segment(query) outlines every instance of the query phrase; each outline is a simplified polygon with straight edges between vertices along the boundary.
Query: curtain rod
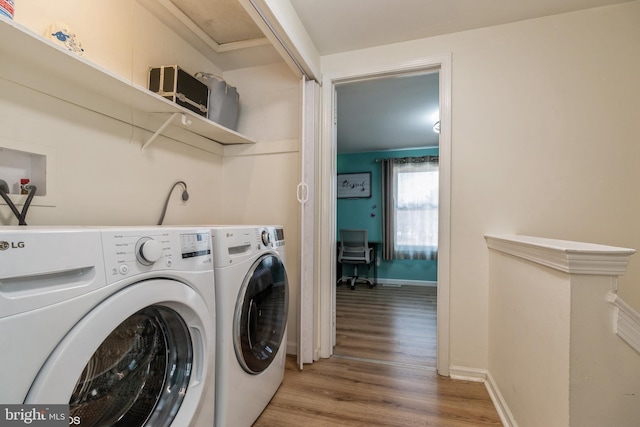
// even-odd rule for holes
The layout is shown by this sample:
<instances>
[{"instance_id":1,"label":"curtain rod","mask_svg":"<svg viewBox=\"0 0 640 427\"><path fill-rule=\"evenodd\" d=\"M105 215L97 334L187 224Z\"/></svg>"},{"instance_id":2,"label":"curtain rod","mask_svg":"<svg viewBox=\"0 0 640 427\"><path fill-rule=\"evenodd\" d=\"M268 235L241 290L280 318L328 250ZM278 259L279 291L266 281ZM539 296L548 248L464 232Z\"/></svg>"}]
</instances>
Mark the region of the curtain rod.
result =
<instances>
[{"instance_id":1,"label":"curtain rod","mask_svg":"<svg viewBox=\"0 0 640 427\"><path fill-rule=\"evenodd\" d=\"M439 155L428 155L424 156L417 156L397 157L383 158L375 159L376 163L380 162L384 160L396 160L400 161L405 160L405 162L416 162L421 161L425 162L438 161L439 159Z\"/></svg>"}]
</instances>

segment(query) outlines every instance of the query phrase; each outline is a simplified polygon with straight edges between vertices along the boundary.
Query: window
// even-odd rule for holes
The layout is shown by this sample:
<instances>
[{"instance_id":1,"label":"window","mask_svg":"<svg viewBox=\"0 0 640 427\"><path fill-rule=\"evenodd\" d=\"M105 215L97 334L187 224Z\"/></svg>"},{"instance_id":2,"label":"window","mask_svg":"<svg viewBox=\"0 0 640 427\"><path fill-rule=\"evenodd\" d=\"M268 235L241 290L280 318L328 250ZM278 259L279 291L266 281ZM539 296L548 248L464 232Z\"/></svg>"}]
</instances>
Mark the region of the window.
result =
<instances>
[{"instance_id":1,"label":"window","mask_svg":"<svg viewBox=\"0 0 640 427\"><path fill-rule=\"evenodd\" d=\"M437 259L438 231L438 197L439 181L438 158L429 156L414 158L394 159L390 163L390 167L386 175L390 185L385 185L388 190L384 200L386 214L384 220L386 247L385 259Z\"/></svg>"}]
</instances>

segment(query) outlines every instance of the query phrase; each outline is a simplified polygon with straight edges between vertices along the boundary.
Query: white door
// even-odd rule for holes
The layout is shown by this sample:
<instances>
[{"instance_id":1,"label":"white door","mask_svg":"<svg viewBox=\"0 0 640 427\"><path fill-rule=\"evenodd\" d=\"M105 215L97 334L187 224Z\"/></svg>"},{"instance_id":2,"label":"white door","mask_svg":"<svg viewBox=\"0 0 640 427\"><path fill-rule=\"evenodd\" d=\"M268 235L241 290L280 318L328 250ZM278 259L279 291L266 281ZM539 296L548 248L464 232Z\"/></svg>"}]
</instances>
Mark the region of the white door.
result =
<instances>
[{"instance_id":1,"label":"white door","mask_svg":"<svg viewBox=\"0 0 640 427\"><path fill-rule=\"evenodd\" d=\"M298 349L297 351L299 368L302 369L304 363L312 363L314 359L314 348L315 334L314 327L316 315L314 290L316 281L315 275L316 241L315 237L316 209L315 199L316 152L318 137L318 119L319 86L316 82L307 80L303 76L301 89L302 97L302 147L301 151L302 181L298 187L298 199L301 205L301 270L299 299Z\"/></svg>"}]
</instances>

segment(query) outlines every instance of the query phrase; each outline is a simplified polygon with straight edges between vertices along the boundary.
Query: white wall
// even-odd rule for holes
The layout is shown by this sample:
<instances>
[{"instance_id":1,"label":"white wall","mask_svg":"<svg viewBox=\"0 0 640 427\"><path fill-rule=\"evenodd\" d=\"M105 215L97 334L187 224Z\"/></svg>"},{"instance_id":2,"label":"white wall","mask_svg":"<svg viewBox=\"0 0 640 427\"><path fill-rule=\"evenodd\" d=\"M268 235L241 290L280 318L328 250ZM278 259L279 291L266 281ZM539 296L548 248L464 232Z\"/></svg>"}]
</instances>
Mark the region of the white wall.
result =
<instances>
[{"instance_id":1,"label":"white wall","mask_svg":"<svg viewBox=\"0 0 640 427\"><path fill-rule=\"evenodd\" d=\"M48 179L56 181L47 186L54 191L55 206L38 206L36 199L29 209L26 221L29 225L152 225L157 223L166 197L175 180L185 180L191 197L187 203L180 202L180 191L175 191L165 218L165 224L215 222L221 219L222 211L215 201L221 197L222 161L220 156L162 138L142 153L140 132L132 132L131 126L0 79L0 145L30 152L36 147L52 153L55 163L49 164ZM18 223L5 204L0 206L0 225L14 225Z\"/></svg>"},{"instance_id":2,"label":"white wall","mask_svg":"<svg viewBox=\"0 0 640 427\"><path fill-rule=\"evenodd\" d=\"M188 203L181 203L179 191L175 191L165 219L165 224L209 223L222 221L223 211L219 203L222 191L222 147L202 137L197 143L208 151L161 137L144 152L139 148L150 134L118 121L1 79L0 103L3 113L0 118L0 146L29 151L34 148L51 154L48 175L56 206L41 207L36 197L28 213L27 223L31 225L148 225L157 223L165 199L173 183L182 179L188 184L190 196ZM145 87L149 66L178 63L188 69L220 71L216 67L175 36L133 0L119 0L96 5L74 0L55 2L41 0L21 3L16 9L15 20L42 35L50 23L65 22L77 35L85 50L85 58ZM7 225L18 223L3 203L0 207L0 224Z\"/></svg>"},{"instance_id":3,"label":"white wall","mask_svg":"<svg viewBox=\"0 0 640 427\"><path fill-rule=\"evenodd\" d=\"M486 369L488 349L488 291L487 275L488 255L483 235L487 233L515 233L636 248L640 248L640 200L637 196L637 184L640 180L637 162L640 157L640 81L636 78L640 63L637 47L640 42L640 1L600 8L323 57L322 64L323 73L365 69L369 67L401 63L448 52L452 53L452 141L451 340L451 365ZM620 284L620 296L640 310L640 263L632 261Z\"/></svg>"},{"instance_id":4,"label":"white wall","mask_svg":"<svg viewBox=\"0 0 640 427\"><path fill-rule=\"evenodd\" d=\"M502 253L490 253L490 271L489 298L491 306L489 318L489 370L495 385L499 388L509 410L519 426L569 427L570 410L569 412L571 284L569 275ZM615 337L612 328L609 333Z\"/></svg>"},{"instance_id":5,"label":"white wall","mask_svg":"<svg viewBox=\"0 0 640 427\"><path fill-rule=\"evenodd\" d=\"M50 26L64 23L77 37L84 49L84 58L146 88L149 67L153 66L178 64L185 70L192 74L203 71L221 75L221 70L172 32L135 0L113 0L106 2L89 2L78 0L61 0L53 2L46 0L32 0L16 4L15 21L26 26L35 32L44 35Z\"/></svg>"},{"instance_id":6,"label":"white wall","mask_svg":"<svg viewBox=\"0 0 640 427\"><path fill-rule=\"evenodd\" d=\"M55 206L39 206L36 199L28 211L27 224L32 225L151 225L157 223L166 196L175 180L185 180L191 197L187 203L180 202L180 191L174 191L164 224L280 224L284 226L287 245L287 267L291 289L290 300L289 349L295 348L297 300L299 281L299 208L296 198L296 186L300 179L299 149L300 141L300 91L298 79L284 63L232 71L223 74L229 83L238 87L241 99L241 111L237 131L258 139L261 143L246 147L225 147L201 137L193 147L161 136L143 152L140 147L151 134L126 124L4 80L0 80L0 147L48 154L50 159L49 184ZM188 72L205 71L222 74L219 69L165 27L134 0L119 0L97 4L73 0L54 1L36 0L18 5L15 20L42 35L50 23L65 22L77 35L85 49L85 58L141 86L146 86L148 66L178 64ZM0 225L13 225L17 223L7 206L0 203Z\"/></svg>"},{"instance_id":7,"label":"white wall","mask_svg":"<svg viewBox=\"0 0 640 427\"><path fill-rule=\"evenodd\" d=\"M225 181L222 197L225 207L223 222L245 224L279 224L285 227L286 253L286 266L290 288L288 333L289 353L295 352L297 337L297 318L300 281L300 208L296 196L296 188L301 179L300 150L301 121L300 114L301 102L300 83L285 63L226 72L224 77L243 88L241 97L246 103L241 112L239 126L246 134L260 134L259 144L251 146L227 146L224 151L223 170Z\"/></svg>"},{"instance_id":8,"label":"white wall","mask_svg":"<svg viewBox=\"0 0 640 427\"><path fill-rule=\"evenodd\" d=\"M535 426L556 427L598 427L605 426L628 427L636 426L640 417L640 355L616 333L615 306L610 302L616 293L619 275L624 274L629 261L635 258L633 249L536 238L528 236L486 236L490 250L489 281L489 386L497 400L497 407L507 420L505 424L523 427Z\"/></svg>"},{"instance_id":9,"label":"white wall","mask_svg":"<svg viewBox=\"0 0 640 427\"><path fill-rule=\"evenodd\" d=\"M611 327L615 318L613 305L604 298L615 284L615 278L605 282L594 276L572 277L571 314L572 319L571 346L571 355L570 412L571 426L584 427L599 427L605 425L624 427L635 427L640 419L640 354L619 336L613 333Z\"/></svg>"}]
</instances>

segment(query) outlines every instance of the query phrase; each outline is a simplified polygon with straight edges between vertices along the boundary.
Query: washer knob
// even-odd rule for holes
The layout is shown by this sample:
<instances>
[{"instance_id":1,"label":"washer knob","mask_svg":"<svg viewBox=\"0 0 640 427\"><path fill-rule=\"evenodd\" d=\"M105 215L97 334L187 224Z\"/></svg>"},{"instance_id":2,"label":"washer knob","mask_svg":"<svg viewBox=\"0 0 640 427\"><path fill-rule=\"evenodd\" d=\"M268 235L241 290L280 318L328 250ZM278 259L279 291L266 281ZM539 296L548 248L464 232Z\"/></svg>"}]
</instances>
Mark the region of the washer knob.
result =
<instances>
[{"instance_id":1,"label":"washer knob","mask_svg":"<svg viewBox=\"0 0 640 427\"><path fill-rule=\"evenodd\" d=\"M148 237L144 237L137 242L136 247L136 257L139 262L144 265L152 265L162 257L162 248L158 242Z\"/></svg>"},{"instance_id":2,"label":"washer knob","mask_svg":"<svg viewBox=\"0 0 640 427\"><path fill-rule=\"evenodd\" d=\"M263 230L261 234L261 238L262 242L265 246L268 246L270 242L270 237L269 233L265 230Z\"/></svg>"}]
</instances>

